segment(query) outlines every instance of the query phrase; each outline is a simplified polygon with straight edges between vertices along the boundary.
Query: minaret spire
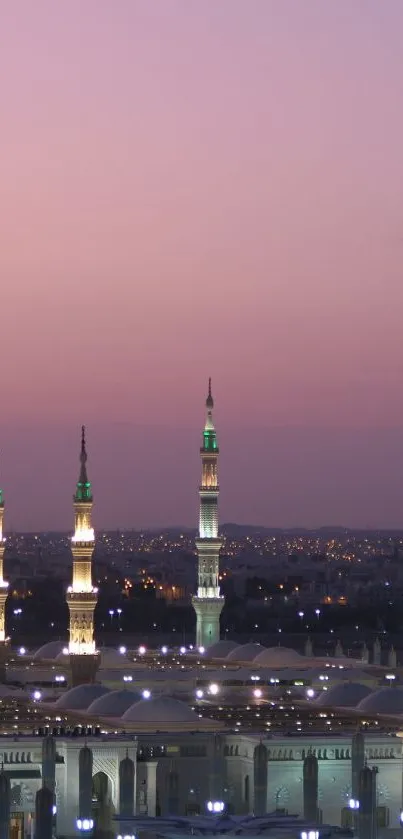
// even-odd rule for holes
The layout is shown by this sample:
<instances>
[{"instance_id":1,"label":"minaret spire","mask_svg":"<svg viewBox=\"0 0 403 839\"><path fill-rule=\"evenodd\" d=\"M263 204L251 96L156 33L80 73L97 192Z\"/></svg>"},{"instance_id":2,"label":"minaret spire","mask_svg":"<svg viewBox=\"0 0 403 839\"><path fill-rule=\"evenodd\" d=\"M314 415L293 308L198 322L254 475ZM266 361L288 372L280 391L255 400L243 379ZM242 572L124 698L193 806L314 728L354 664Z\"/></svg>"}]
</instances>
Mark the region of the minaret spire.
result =
<instances>
[{"instance_id":1,"label":"minaret spire","mask_svg":"<svg viewBox=\"0 0 403 839\"><path fill-rule=\"evenodd\" d=\"M203 443L200 451L202 463L202 478L199 490L200 502L199 527L199 536L196 540L196 546L198 554L198 582L197 595L191 599L197 616L196 643L198 647L205 647L219 640L220 634L219 617L223 607L224 599L220 594L219 583L219 553L222 546L221 540L218 535L218 497L219 493L218 476L218 459L219 451L212 413L214 402L212 395L211 378L209 378L208 393L206 401L207 415L203 432Z\"/></svg>"},{"instance_id":2,"label":"minaret spire","mask_svg":"<svg viewBox=\"0 0 403 839\"><path fill-rule=\"evenodd\" d=\"M93 501L91 484L87 472L87 456L85 426L82 426L81 433L80 466L79 476L74 497L75 529L72 539L73 575L72 585L68 589L67 600L70 613L70 634L69 649L74 683L93 681L97 667L97 657L94 638L94 611L97 601L97 591L92 582L92 556L95 544L95 534L92 525L92 513Z\"/></svg>"}]
</instances>

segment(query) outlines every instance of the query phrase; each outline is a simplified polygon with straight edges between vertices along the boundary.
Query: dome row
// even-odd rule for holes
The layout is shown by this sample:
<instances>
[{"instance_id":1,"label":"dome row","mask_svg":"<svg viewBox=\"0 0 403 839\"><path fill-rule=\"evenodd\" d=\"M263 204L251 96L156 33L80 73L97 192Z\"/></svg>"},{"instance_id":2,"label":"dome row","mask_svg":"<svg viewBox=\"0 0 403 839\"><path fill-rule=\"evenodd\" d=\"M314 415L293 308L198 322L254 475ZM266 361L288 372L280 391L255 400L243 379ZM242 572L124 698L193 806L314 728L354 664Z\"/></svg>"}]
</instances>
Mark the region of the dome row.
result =
<instances>
[{"instance_id":1,"label":"dome row","mask_svg":"<svg viewBox=\"0 0 403 839\"><path fill-rule=\"evenodd\" d=\"M67 711L81 711L94 716L119 718L124 722L155 725L172 724L193 724L196 728L200 728L201 721L204 728L208 720L200 721L199 716L183 702L168 696L160 696L155 698L145 699L139 694L133 691L124 689L112 691L98 683L91 685L80 685L69 690L58 698L55 704L56 708Z\"/></svg>"}]
</instances>

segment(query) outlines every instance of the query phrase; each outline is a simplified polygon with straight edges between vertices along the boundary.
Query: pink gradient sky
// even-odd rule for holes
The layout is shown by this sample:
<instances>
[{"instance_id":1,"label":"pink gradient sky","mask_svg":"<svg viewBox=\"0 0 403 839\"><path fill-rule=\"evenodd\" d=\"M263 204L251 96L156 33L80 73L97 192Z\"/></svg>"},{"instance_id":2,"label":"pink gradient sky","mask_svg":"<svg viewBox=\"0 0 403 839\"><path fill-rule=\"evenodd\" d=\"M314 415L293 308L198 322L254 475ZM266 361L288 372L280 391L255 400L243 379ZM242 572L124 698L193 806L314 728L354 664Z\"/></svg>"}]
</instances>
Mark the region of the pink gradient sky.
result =
<instances>
[{"instance_id":1,"label":"pink gradient sky","mask_svg":"<svg viewBox=\"0 0 403 839\"><path fill-rule=\"evenodd\" d=\"M83 420L89 427L98 526L131 526L167 523L196 524L199 441L206 379L213 375L222 455L222 518L276 525L329 524L403 526L402 345L403 285L403 2L296 0L38 0L2 3L0 26L1 123L0 160L1 219L0 232L2 341L1 480L7 497L9 526L29 529L69 527L79 430Z\"/></svg>"}]
</instances>

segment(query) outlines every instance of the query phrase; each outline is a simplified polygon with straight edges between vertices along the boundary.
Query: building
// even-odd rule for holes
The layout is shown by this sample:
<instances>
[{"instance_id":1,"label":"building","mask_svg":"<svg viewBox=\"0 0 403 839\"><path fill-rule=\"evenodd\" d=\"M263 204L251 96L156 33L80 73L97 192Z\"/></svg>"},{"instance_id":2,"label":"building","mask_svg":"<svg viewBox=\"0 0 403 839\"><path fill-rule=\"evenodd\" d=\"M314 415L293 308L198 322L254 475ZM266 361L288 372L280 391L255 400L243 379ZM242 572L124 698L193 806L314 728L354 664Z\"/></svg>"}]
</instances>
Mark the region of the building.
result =
<instances>
[{"instance_id":1,"label":"building","mask_svg":"<svg viewBox=\"0 0 403 839\"><path fill-rule=\"evenodd\" d=\"M220 616L224 603L224 598L220 596L219 579L219 555L222 543L218 535L218 497L219 493L218 474L218 461L219 451L212 413L214 405L211 388L211 379L209 379L208 395L206 401L207 416L203 433L203 444L200 450L202 463L202 477L199 491L200 499L199 536L196 542L198 557L198 583L197 594L192 599L197 621L196 628L196 646L204 648L218 641L220 637Z\"/></svg>"}]
</instances>

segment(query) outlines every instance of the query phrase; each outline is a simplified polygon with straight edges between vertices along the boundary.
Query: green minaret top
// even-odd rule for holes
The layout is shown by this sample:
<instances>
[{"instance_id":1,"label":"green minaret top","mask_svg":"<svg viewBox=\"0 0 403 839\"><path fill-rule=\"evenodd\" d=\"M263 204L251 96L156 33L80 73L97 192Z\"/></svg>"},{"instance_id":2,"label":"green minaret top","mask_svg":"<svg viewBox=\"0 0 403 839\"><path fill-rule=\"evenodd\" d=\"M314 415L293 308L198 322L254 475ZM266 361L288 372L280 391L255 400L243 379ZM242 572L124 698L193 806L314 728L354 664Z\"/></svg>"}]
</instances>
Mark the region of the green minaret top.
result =
<instances>
[{"instance_id":1,"label":"green minaret top","mask_svg":"<svg viewBox=\"0 0 403 839\"><path fill-rule=\"evenodd\" d=\"M203 446L201 450L202 453L213 453L218 454L218 447L212 415L212 410L214 406L214 401L212 395L211 382L211 378L209 378L208 393L206 401L207 415L206 421L203 433Z\"/></svg>"},{"instance_id":2,"label":"green minaret top","mask_svg":"<svg viewBox=\"0 0 403 839\"><path fill-rule=\"evenodd\" d=\"M74 497L75 502L92 502L92 495L91 484L88 479L86 464L87 458L85 432L85 426L82 426L80 461L80 473L75 496Z\"/></svg>"}]
</instances>

